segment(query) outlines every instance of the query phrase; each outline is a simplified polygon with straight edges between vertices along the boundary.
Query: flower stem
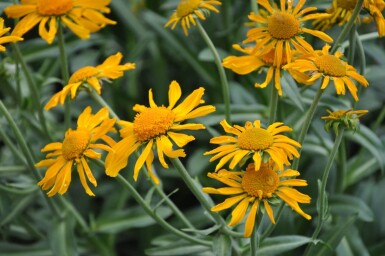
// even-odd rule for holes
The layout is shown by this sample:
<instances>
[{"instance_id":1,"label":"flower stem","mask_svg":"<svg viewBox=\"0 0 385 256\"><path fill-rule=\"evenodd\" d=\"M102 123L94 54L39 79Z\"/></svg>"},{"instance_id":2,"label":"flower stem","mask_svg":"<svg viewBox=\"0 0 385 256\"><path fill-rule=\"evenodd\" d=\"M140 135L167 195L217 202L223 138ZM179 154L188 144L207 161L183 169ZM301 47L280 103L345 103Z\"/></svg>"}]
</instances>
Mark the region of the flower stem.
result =
<instances>
[{"instance_id":1,"label":"flower stem","mask_svg":"<svg viewBox=\"0 0 385 256\"><path fill-rule=\"evenodd\" d=\"M357 16L358 16L363 4L364 0L358 0L351 16L349 20L344 27L339 35L339 36L336 41L335 41L333 46L331 49L331 54L334 54L341 45L343 41L353 26L356 21Z\"/></svg>"},{"instance_id":2,"label":"flower stem","mask_svg":"<svg viewBox=\"0 0 385 256\"><path fill-rule=\"evenodd\" d=\"M270 100L269 121L269 125L273 123L275 121L276 117L277 108L278 104L278 93L274 86L272 84L271 87L271 95Z\"/></svg>"},{"instance_id":3,"label":"flower stem","mask_svg":"<svg viewBox=\"0 0 385 256\"><path fill-rule=\"evenodd\" d=\"M198 30L206 43L208 47L213 55L215 63L217 67L220 79L222 91L225 110L225 117L227 122L231 124L230 111L230 100L229 87L225 71L222 65L220 57L213 43L201 24L197 19L196 21L198 29Z\"/></svg>"},{"instance_id":4,"label":"flower stem","mask_svg":"<svg viewBox=\"0 0 385 256\"><path fill-rule=\"evenodd\" d=\"M31 170L34 177L36 181L39 181L41 178L40 174L37 171L34 165L35 161L30 149L27 144L20 130L5 106L1 100L0 101L0 111L4 116L8 122L15 135L15 137L26 160L26 166ZM62 219L62 215L58 209L57 205L55 204L53 200L48 199L44 194L43 196L52 212L60 219ZM0 126L0 129L2 129L2 126ZM2 134L6 134L3 131ZM44 193L41 191L40 189L41 193Z\"/></svg>"},{"instance_id":5,"label":"flower stem","mask_svg":"<svg viewBox=\"0 0 385 256\"><path fill-rule=\"evenodd\" d=\"M96 89L90 88L88 91L91 97L99 104L103 107L107 107L111 116L117 120L115 121L120 121L120 120L119 116L115 113L109 105L95 90Z\"/></svg>"},{"instance_id":6,"label":"flower stem","mask_svg":"<svg viewBox=\"0 0 385 256\"><path fill-rule=\"evenodd\" d=\"M250 241L251 255L253 256L257 256L257 251L260 245L261 239L260 241L260 236L258 232L259 227L262 220L263 215L261 211L259 209L257 214L254 228L252 232L252 237L251 235Z\"/></svg>"},{"instance_id":7,"label":"flower stem","mask_svg":"<svg viewBox=\"0 0 385 256\"><path fill-rule=\"evenodd\" d=\"M342 193L345 186L345 176L347 172L347 158L346 145L346 140L344 139L342 139L339 151L338 150L339 156L338 158L340 163L337 173L336 178L336 193Z\"/></svg>"},{"instance_id":8,"label":"flower stem","mask_svg":"<svg viewBox=\"0 0 385 256\"><path fill-rule=\"evenodd\" d=\"M33 101L37 110L38 115L40 123L45 134L50 141L52 141L52 138L48 130L45 117L43 111L42 105L41 105L39 92L35 82L31 73L26 63L23 58L21 51L17 44L12 44L13 49L16 57L21 66L26 78L33 97L34 101Z\"/></svg>"},{"instance_id":9,"label":"flower stem","mask_svg":"<svg viewBox=\"0 0 385 256\"><path fill-rule=\"evenodd\" d=\"M154 211L151 208L147 203L135 189L120 173L116 178L129 192L130 194L137 202L146 212L149 215L157 221L157 223L170 232L178 236L194 243L199 244L206 246L211 246L211 242L209 241L203 240L187 234L179 230L172 226L167 222L163 219Z\"/></svg>"},{"instance_id":10,"label":"flower stem","mask_svg":"<svg viewBox=\"0 0 385 256\"><path fill-rule=\"evenodd\" d=\"M312 236L312 241L316 240L322 228L322 226L325 220L326 220L328 207L326 194L326 190L327 180L332 166L335 158L337 154L340 144L344 135L344 128L340 128L338 131L337 137L336 137L333 149L332 150L329 155L325 168L324 167L321 183L317 202L319 215L318 222L315 230ZM310 243L305 253L305 256L309 250L311 246L311 244Z\"/></svg>"},{"instance_id":11,"label":"flower stem","mask_svg":"<svg viewBox=\"0 0 385 256\"><path fill-rule=\"evenodd\" d=\"M60 20L59 22L57 35L58 39L58 43L60 55L61 67L62 78L64 82L64 85L68 83L69 77L68 64L66 52L65 47L65 41L63 35L63 26ZM64 115L65 113L65 125L68 130L71 126L71 108L69 99L67 98L64 105L65 110Z\"/></svg>"},{"instance_id":12,"label":"flower stem","mask_svg":"<svg viewBox=\"0 0 385 256\"><path fill-rule=\"evenodd\" d=\"M256 14L260 13L259 12L258 5L256 0L251 0L251 8L252 12L254 12Z\"/></svg>"}]
</instances>

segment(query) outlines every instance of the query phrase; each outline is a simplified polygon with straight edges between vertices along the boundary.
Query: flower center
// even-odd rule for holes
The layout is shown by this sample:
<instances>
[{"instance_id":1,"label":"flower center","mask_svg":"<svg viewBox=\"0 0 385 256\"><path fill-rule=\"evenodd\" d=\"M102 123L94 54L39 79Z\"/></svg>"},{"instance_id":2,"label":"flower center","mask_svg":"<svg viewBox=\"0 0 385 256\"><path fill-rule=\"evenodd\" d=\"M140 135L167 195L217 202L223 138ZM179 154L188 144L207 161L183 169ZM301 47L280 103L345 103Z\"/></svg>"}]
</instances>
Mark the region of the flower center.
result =
<instances>
[{"instance_id":1,"label":"flower center","mask_svg":"<svg viewBox=\"0 0 385 256\"><path fill-rule=\"evenodd\" d=\"M71 77L69 81L69 83L73 83L80 82L97 75L99 72L99 70L94 67L90 66L86 66L76 71Z\"/></svg>"},{"instance_id":2,"label":"flower center","mask_svg":"<svg viewBox=\"0 0 385 256\"><path fill-rule=\"evenodd\" d=\"M346 75L346 67L345 63L335 56L333 55L322 55L315 60L315 63L319 69L321 71L326 75L330 75L336 77L342 77Z\"/></svg>"},{"instance_id":3,"label":"flower center","mask_svg":"<svg viewBox=\"0 0 385 256\"><path fill-rule=\"evenodd\" d=\"M176 13L177 17L184 17L188 15L193 13L198 7L200 4L201 0L181 0L176 10Z\"/></svg>"},{"instance_id":4,"label":"flower center","mask_svg":"<svg viewBox=\"0 0 385 256\"><path fill-rule=\"evenodd\" d=\"M275 171L268 167L268 164L262 164L259 171L255 171L254 164L249 164L242 178L242 186L245 191L251 196L262 198L267 198L271 197L276 190L279 185L279 176Z\"/></svg>"},{"instance_id":5,"label":"flower center","mask_svg":"<svg viewBox=\"0 0 385 256\"><path fill-rule=\"evenodd\" d=\"M275 49L272 49L267 53L261 56L261 58L265 63L269 65L273 65L274 64L275 56ZM287 62L286 54L287 53L283 52L281 61L280 66L283 66L288 63Z\"/></svg>"},{"instance_id":6,"label":"flower center","mask_svg":"<svg viewBox=\"0 0 385 256\"><path fill-rule=\"evenodd\" d=\"M88 146L91 138L91 136L89 132L85 130L77 130L73 131L71 130L69 131L68 131L63 142L62 147L62 153L63 157L67 160L71 160L76 159L81 157Z\"/></svg>"},{"instance_id":7,"label":"flower center","mask_svg":"<svg viewBox=\"0 0 385 256\"><path fill-rule=\"evenodd\" d=\"M136 136L138 141L142 142L156 137L160 135L164 134L169 130L173 123L175 118L175 114L171 110L166 108L162 106L160 107L148 108L142 112L136 115L133 124L134 133Z\"/></svg>"},{"instance_id":8,"label":"flower center","mask_svg":"<svg viewBox=\"0 0 385 256\"><path fill-rule=\"evenodd\" d=\"M40 15L45 16L59 16L63 15L69 11L73 8L73 4L72 0L38 0L37 3L37 11Z\"/></svg>"},{"instance_id":9,"label":"flower center","mask_svg":"<svg viewBox=\"0 0 385 256\"><path fill-rule=\"evenodd\" d=\"M238 138L238 146L243 149L249 150L253 150L257 151L267 149L273 142L273 137L267 130L260 128L252 127L254 128L246 129Z\"/></svg>"},{"instance_id":10,"label":"flower center","mask_svg":"<svg viewBox=\"0 0 385 256\"><path fill-rule=\"evenodd\" d=\"M337 0L337 7L339 7L343 9L349 10L353 10L355 8L357 0Z\"/></svg>"},{"instance_id":11,"label":"flower center","mask_svg":"<svg viewBox=\"0 0 385 256\"><path fill-rule=\"evenodd\" d=\"M272 37L273 37L277 39L287 39L291 38L299 33L300 29L300 26L298 21L295 17L294 15L288 13L282 12L277 12L268 17L268 30Z\"/></svg>"}]
</instances>

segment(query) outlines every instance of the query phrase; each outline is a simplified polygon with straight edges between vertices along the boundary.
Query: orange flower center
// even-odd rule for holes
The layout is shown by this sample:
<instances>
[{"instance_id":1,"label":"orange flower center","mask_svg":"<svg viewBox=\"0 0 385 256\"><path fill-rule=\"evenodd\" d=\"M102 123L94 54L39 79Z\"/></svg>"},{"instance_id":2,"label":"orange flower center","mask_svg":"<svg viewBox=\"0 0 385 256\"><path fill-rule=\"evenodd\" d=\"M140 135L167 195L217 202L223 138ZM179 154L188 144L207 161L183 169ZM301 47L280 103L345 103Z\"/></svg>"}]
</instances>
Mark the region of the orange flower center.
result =
<instances>
[{"instance_id":1,"label":"orange flower center","mask_svg":"<svg viewBox=\"0 0 385 256\"><path fill-rule=\"evenodd\" d=\"M358 0L337 0L337 7L339 7L343 9L349 10L353 10L355 8L357 1Z\"/></svg>"},{"instance_id":2,"label":"orange flower center","mask_svg":"<svg viewBox=\"0 0 385 256\"><path fill-rule=\"evenodd\" d=\"M162 106L163 107L158 107L148 108L142 112L136 115L133 124L133 129L138 141L140 142L149 140L166 133L174 123L175 115L171 110L166 108Z\"/></svg>"},{"instance_id":3,"label":"orange flower center","mask_svg":"<svg viewBox=\"0 0 385 256\"><path fill-rule=\"evenodd\" d=\"M265 63L269 65L273 65L275 58L275 49L272 49L267 53L261 56L261 58ZM283 52L281 61L280 66L283 66L288 63L287 62L286 54L287 53Z\"/></svg>"},{"instance_id":4,"label":"orange flower center","mask_svg":"<svg viewBox=\"0 0 385 256\"><path fill-rule=\"evenodd\" d=\"M62 145L62 154L65 160L71 160L81 158L84 152L88 147L91 138L91 134L88 131L84 130L69 130L66 135Z\"/></svg>"},{"instance_id":5,"label":"orange flower center","mask_svg":"<svg viewBox=\"0 0 385 256\"><path fill-rule=\"evenodd\" d=\"M69 11L73 8L73 4L72 0L38 0L37 3L37 11L40 15L45 16L59 16L63 15Z\"/></svg>"},{"instance_id":6,"label":"orange flower center","mask_svg":"<svg viewBox=\"0 0 385 256\"><path fill-rule=\"evenodd\" d=\"M254 128L246 129L238 138L238 145L241 149L258 151L267 149L269 146L273 144L273 137L267 130L260 128L252 127Z\"/></svg>"},{"instance_id":7,"label":"orange flower center","mask_svg":"<svg viewBox=\"0 0 385 256\"><path fill-rule=\"evenodd\" d=\"M271 36L277 39L289 39L298 34L300 30L300 25L298 21L295 17L294 15L288 13L282 12L277 12L268 17L268 30Z\"/></svg>"},{"instance_id":8,"label":"orange flower center","mask_svg":"<svg viewBox=\"0 0 385 256\"><path fill-rule=\"evenodd\" d=\"M275 192L279 185L279 177L277 173L268 166L268 164L262 164L259 171L255 171L254 164L249 164L242 178L242 186L245 191L251 196L257 197L261 199L264 198L270 198L274 192Z\"/></svg>"},{"instance_id":9,"label":"orange flower center","mask_svg":"<svg viewBox=\"0 0 385 256\"><path fill-rule=\"evenodd\" d=\"M201 0L181 0L176 10L176 13L177 17L184 17L188 15L193 13L199 6L201 2Z\"/></svg>"},{"instance_id":10,"label":"orange flower center","mask_svg":"<svg viewBox=\"0 0 385 256\"><path fill-rule=\"evenodd\" d=\"M80 82L92 77L97 76L100 71L96 68L91 66L87 66L82 68L81 68L74 73L71 77L69 81L69 83L73 83Z\"/></svg>"},{"instance_id":11,"label":"orange flower center","mask_svg":"<svg viewBox=\"0 0 385 256\"><path fill-rule=\"evenodd\" d=\"M337 57L333 55L323 55L318 57L315 61L315 63L319 69L321 71L326 75L330 75L336 77L342 77L346 75L346 64Z\"/></svg>"}]
</instances>

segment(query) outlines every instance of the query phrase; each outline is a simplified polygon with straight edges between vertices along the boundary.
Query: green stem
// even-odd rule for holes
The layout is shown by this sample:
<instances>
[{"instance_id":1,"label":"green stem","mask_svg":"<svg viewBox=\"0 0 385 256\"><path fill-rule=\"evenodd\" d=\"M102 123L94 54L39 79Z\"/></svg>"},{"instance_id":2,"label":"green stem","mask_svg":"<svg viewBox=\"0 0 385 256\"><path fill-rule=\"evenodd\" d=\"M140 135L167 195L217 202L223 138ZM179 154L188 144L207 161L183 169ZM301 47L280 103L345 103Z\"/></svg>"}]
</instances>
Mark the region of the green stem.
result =
<instances>
[{"instance_id":1,"label":"green stem","mask_svg":"<svg viewBox=\"0 0 385 256\"><path fill-rule=\"evenodd\" d=\"M329 174L335 158L337 154L340 144L344 135L344 128L340 128L338 132L338 134L335 140L334 146L332 150L329 155L325 168L324 168L321 182L321 186L319 192L317 203L319 206L319 216L317 225L315 230L312 236L312 240L315 241L317 238L322 228L322 226L327 216L327 201L326 203L327 198L325 198L326 194L326 187ZM305 255L306 255L312 245L310 243L305 253Z\"/></svg>"},{"instance_id":2,"label":"green stem","mask_svg":"<svg viewBox=\"0 0 385 256\"><path fill-rule=\"evenodd\" d=\"M385 108L382 108L382 109L374 123L371 127L372 130L374 131L378 130L381 125L383 122L385 118Z\"/></svg>"},{"instance_id":3,"label":"green stem","mask_svg":"<svg viewBox=\"0 0 385 256\"><path fill-rule=\"evenodd\" d=\"M277 108L278 104L278 93L274 86L272 84L271 87L271 95L270 100L269 121L269 125L273 123L275 121L276 117Z\"/></svg>"},{"instance_id":4,"label":"green stem","mask_svg":"<svg viewBox=\"0 0 385 256\"><path fill-rule=\"evenodd\" d=\"M348 62L349 64L354 66L354 60L356 45L356 24L354 24L349 34L349 47L348 58Z\"/></svg>"},{"instance_id":5,"label":"green stem","mask_svg":"<svg viewBox=\"0 0 385 256\"><path fill-rule=\"evenodd\" d=\"M324 90L320 86L306 115L305 120L302 126L299 137L297 141L302 145L304 141L309 128L315 112L322 95ZM292 165L292 169L297 170L299 165L299 159L301 158L295 158ZM301 154L301 149L299 149L299 150Z\"/></svg>"},{"instance_id":6,"label":"green stem","mask_svg":"<svg viewBox=\"0 0 385 256\"><path fill-rule=\"evenodd\" d=\"M250 243L251 255L253 256L257 256L257 252L260 245L260 236L258 232L259 227L262 220L263 215L261 211L259 209L256 218L254 229L253 229L251 238L250 239Z\"/></svg>"},{"instance_id":7,"label":"green stem","mask_svg":"<svg viewBox=\"0 0 385 256\"><path fill-rule=\"evenodd\" d=\"M32 94L32 96L34 100L33 101L37 110L38 115L41 126L45 134L50 141L52 141L52 139L47 127L46 120L43 112L43 108L40 101L40 97L38 89L31 73L26 63L23 58L21 51L17 44L12 44L13 49L16 56L16 58L20 64L23 71L27 80L28 85Z\"/></svg>"},{"instance_id":8,"label":"green stem","mask_svg":"<svg viewBox=\"0 0 385 256\"><path fill-rule=\"evenodd\" d=\"M8 123L13 131L16 139L26 160L26 166L31 170L34 177L36 181L39 181L41 178L40 174L37 171L34 165L35 161L31 152L22 134L17 125L8 111L1 100L0 101L0 111L4 116L7 119ZM48 199L45 195L43 195L48 205L51 209L54 214L61 220L62 216L56 205L53 201ZM2 129L1 125L0 129ZM40 189L41 193L44 193L41 191Z\"/></svg>"},{"instance_id":9,"label":"green stem","mask_svg":"<svg viewBox=\"0 0 385 256\"><path fill-rule=\"evenodd\" d=\"M201 24L197 19L196 21L198 29L198 30L206 43L208 47L213 55L215 63L217 67L220 79L222 91L225 110L225 117L227 122L231 124L230 111L230 100L229 87L225 71L222 65L221 59L213 43Z\"/></svg>"},{"instance_id":10,"label":"green stem","mask_svg":"<svg viewBox=\"0 0 385 256\"><path fill-rule=\"evenodd\" d=\"M57 33L58 43L60 55L61 66L62 80L63 78L64 85L68 83L69 79L68 63L65 46L65 42L63 34L63 26L60 20L59 22L58 31ZM64 105L65 111L65 125L68 130L71 126L71 111L70 100L67 98Z\"/></svg>"},{"instance_id":11,"label":"green stem","mask_svg":"<svg viewBox=\"0 0 385 256\"><path fill-rule=\"evenodd\" d=\"M363 44L359 39L359 36L357 31L355 31L356 37L355 35L356 40L358 56L359 56L360 64L359 66L360 68L359 72L362 76L365 72L366 68L366 58L364 49ZM357 94L360 95L362 90L362 86L359 86ZM357 101L354 101L353 104L353 108L355 108L357 104Z\"/></svg>"},{"instance_id":12,"label":"green stem","mask_svg":"<svg viewBox=\"0 0 385 256\"><path fill-rule=\"evenodd\" d=\"M131 195L137 202L145 211L148 215L155 219L159 225L160 225L165 229L174 234L178 236L194 243L199 244L210 247L212 245L210 241L203 240L190 235L183 232L175 228L168 223L153 211L151 208L135 189L124 177L119 174L116 178L129 192Z\"/></svg>"},{"instance_id":13,"label":"green stem","mask_svg":"<svg viewBox=\"0 0 385 256\"><path fill-rule=\"evenodd\" d=\"M356 21L357 16L358 16L364 1L365 0L358 0L351 16L349 20L344 27L339 35L339 36L335 42L331 50L331 53L334 54L341 45L346 36L349 32L353 26Z\"/></svg>"},{"instance_id":14,"label":"green stem","mask_svg":"<svg viewBox=\"0 0 385 256\"><path fill-rule=\"evenodd\" d=\"M120 120L119 116L118 116L104 99L92 88L89 88L88 93L89 91L89 94L97 103L103 107L107 107L111 116L117 120L115 121L120 121Z\"/></svg>"},{"instance_id":15,"label":"green stem","mask_svg":"<svg viewBox=\"0 0 385 256\"><path fill-rule=\"evenodd\" d=\"M372 33L362 34L364 35L360 35L357 37L356 35L357 41L359 40L361 42L368 40L375 39L379 38L378 32L370 32ZM343 49L348 47L349 45L349 40L346 40L348 41L344 41L341 45L341 49L342 47Z\"/></svg>"},{"instance_id":16,"label":"green stem","mask_svg":"<svg viewBox=\"0 0 385 256\"><path fill-rule=\"evenodd\" d=\"M261 242L271 235L271 234L274 230L276 226L275 224L270 223L270 224L263 234L262 235L260 239ZM276 223L278 222L283 210L284 206L285 206L285 202L282 201L280 204L275 217Z\"/></svg>"},{"instance_id":17,"label":"green stem","mask_svg":"<svg viewBox=\"0 0 385 256\"><path fill-rule=\"evenodd\" d=\"M346 140L344 139L342 139L340 149L338 152L339 154L338 160L339 158L339 166L336 177L336 193L342 193L345 186L345 176L347 172L347 160L346 155L347 157L346 146Z\"/></svg>"},{"instance_id":18,"label":"green stem","mask_svg":"<svg viewBox=\"0 0 385 256\"><path fill-rule=\"evenodd\" d=\"M253 13L258 14L259 12L259 10L258 5L256 0L251 0L251 8L252 12L255 12Z\"/></svg>"}]
</instances>

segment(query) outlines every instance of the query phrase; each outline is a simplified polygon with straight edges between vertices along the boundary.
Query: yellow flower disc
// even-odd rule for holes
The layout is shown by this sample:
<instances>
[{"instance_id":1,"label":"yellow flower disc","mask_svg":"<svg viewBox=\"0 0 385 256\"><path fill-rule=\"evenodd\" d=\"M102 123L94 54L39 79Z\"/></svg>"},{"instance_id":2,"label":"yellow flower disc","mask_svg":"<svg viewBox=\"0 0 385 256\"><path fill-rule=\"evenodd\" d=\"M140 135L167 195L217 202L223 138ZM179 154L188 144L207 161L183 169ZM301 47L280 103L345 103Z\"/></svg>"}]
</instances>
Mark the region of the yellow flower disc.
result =
<instances>
[{"instance_id":1,"label":"yellow flower disc","mask_svg":"<svg viewBox=\"0 0 385 256\"><path fill-rule=\"evenodd\" d=\"M337 0L337 6L343 9L349 10L353 10L355 8L357 1L358 0Z\"/></svg>"},{"instance_id":2,"label":"yellow flower disc","mask_svg":"<svg viewBox=\"0 0 385 256\"><path fill-rule=\"evenodd\" d=\"M257 151L266 149L271 145L273 144L273 137L267 130L260 128L252 127L254 128L246 129L238 138L238 146L243 149L248 150L253 150Z\"/></svg>"},{"instance_id":3,"label":"yellow flower disc","mask_svg":"<svg viewBox=\"0 0 385 256\"><path fill-rule=\"evenodd\" d=\"M253 163L247 167L242 179L242 187L250 196L254 196L260 198L267 198L271 197L278 187L280 182L278 174L273 170L269 168L267 164L262 165L259 171L255 171Z\"/></svg>"},{"instance_id":4,"label":"yellow flower disc","mask_svg":"<svg viewBox=\"0 0 385 256\"><path fill-rule=\"evenodd\" d=\"M167 132L173 124L175 118L175 114L171 110L164 107L151 107L153 108L148 108L142 112L136 115L133 124L133 129L138 141L142 142L154 138Z\"/></svg>"},{"instance_id":5,"label":"yellow flower disc","mask_svg":"<svg viewBox=\"0 0 385 256\"><path fill-rule=\"evenodd\" d=\"M181 0L176 10L176 13L177 17L184 17L194 12L198 7L201 1L202 0Z\"/></svg>"},{"instance_id":6,"label":"yellow flower disc","mask_svg":"<svg viewBox=\"0 0 385 256\"><path fill-rule=\"evenodd\" d=\"M83 155L84 152L87 148L89 144L90 138L91 137L89 132L85 130L76 130L74 131L70 131L67 133L62 145L62 155L67 161L79 158Z\"/></svg>"},{"instance_id":7,"label":"yellow flower disc","mask_svg":"<svg viewBox=\"0 0 385 256\"><path fill-rule=\"evenodd\" d=\"M346 74L346 67L345 63L335 56L333 55L325 55L318 57L315 61L315 63L319 69L321 71L326 75L328 75L336 77L344 77Z\"/></svg>"},{"instance_id":8,"label":"yellow flower disc","mask_svg":"<svg viewBox=\"0 0 385 256\"><path fill-rule=\"evenodd\" d=\"M271 36L277 39L289 39L293 37L299 33L300 29L300 25L298 21L295 17L294 15L288 13L282 12L277 12L268 17L268 30Z\"/></svg>"},{"instance_id":9,"label":"yellow flower disc","mask_svg":"<svg viewBox=\"0 0 385 256\"><path fill-rule=\"evenodd\" d=\"M37 3L37 11L40 15L45 16L59 16L63 15L69 11L73 8L73 4L72 0L38 0Z\"/></svg>"},{"instance_id":10,"label":"yellow flower disc","mask_svg":"<svg viewBox=\"0 0 385 256\"><path fill-rule=\"evenodd\" d=\"M69 81L69 83L71 83L80 82L92 77L97 76L100 71L96 68L91 66L86 66L76 71L71 77Z\"/></svg>"}]
</instances>

